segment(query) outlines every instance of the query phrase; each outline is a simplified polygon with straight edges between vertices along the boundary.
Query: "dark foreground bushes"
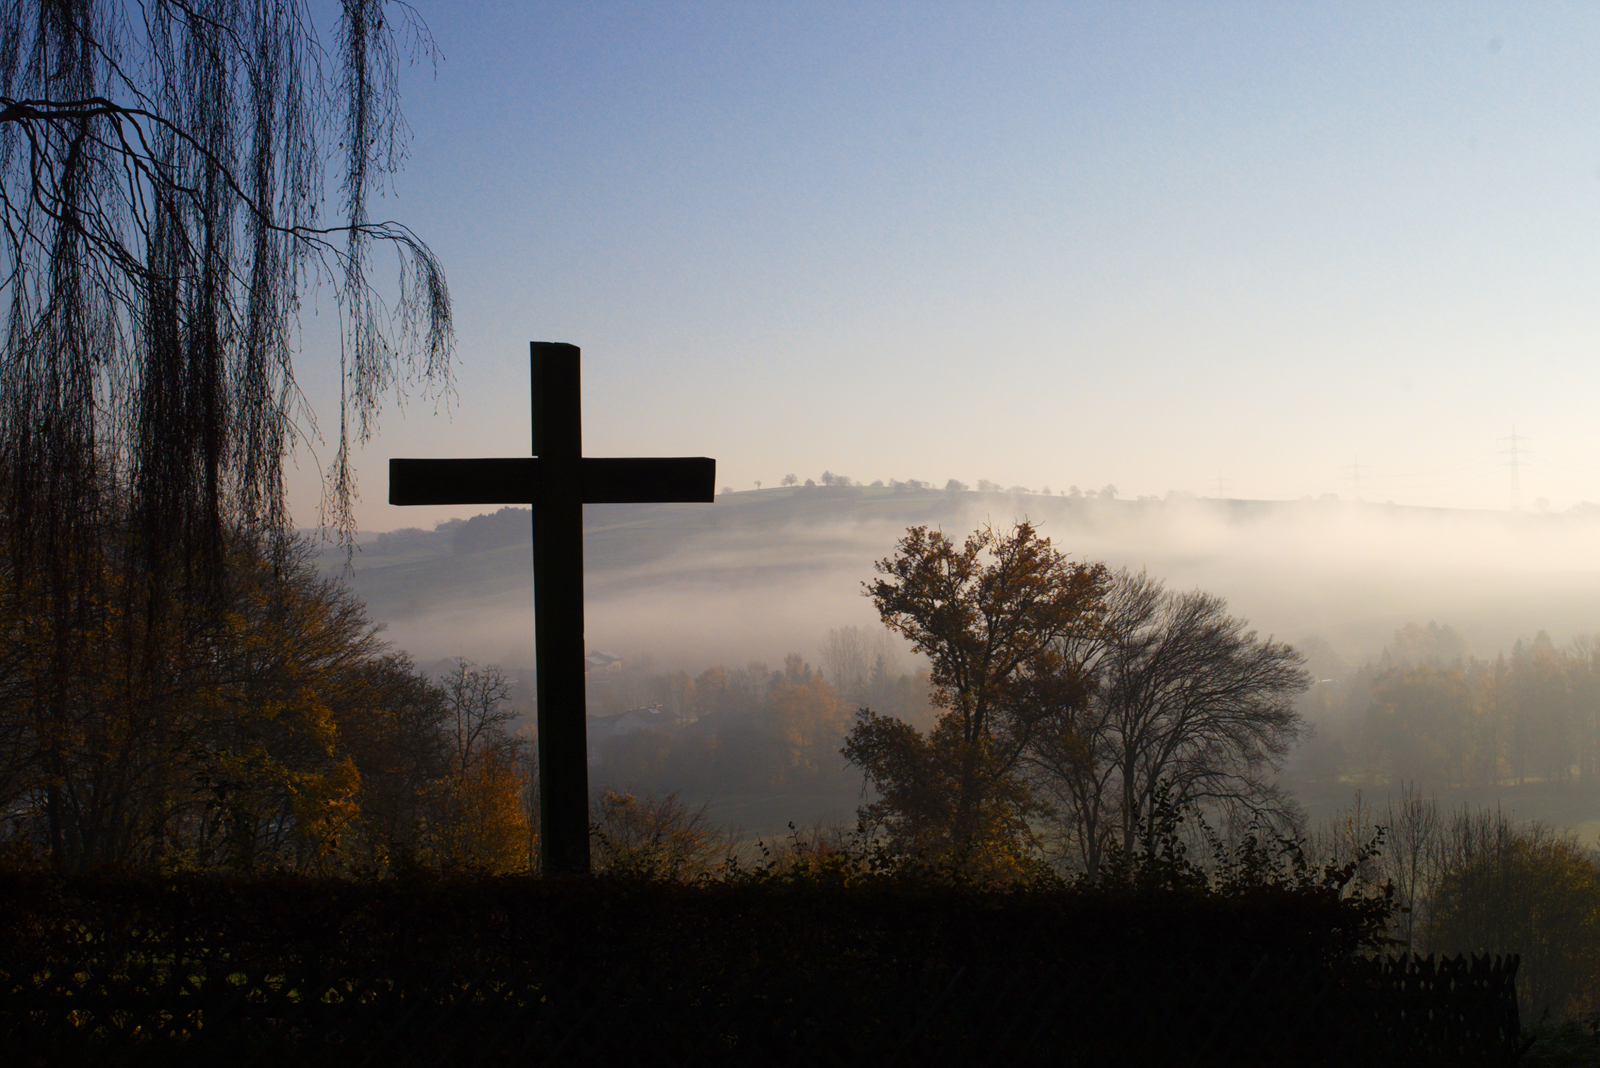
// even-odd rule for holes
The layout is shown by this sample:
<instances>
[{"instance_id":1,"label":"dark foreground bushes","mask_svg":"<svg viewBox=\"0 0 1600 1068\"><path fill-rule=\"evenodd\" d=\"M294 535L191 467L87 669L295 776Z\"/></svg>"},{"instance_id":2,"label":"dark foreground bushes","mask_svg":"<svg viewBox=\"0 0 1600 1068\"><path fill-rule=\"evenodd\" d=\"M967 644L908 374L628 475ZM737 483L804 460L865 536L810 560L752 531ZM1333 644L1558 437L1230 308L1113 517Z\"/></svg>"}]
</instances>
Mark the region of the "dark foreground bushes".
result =
<instances>
[{"instance_id":1,"label":"dark foreground bushes","mask_svg":"<svg viewBox=\"0 0 1600 1068\"><path fill-rule=\"evenodd\" d=\"M290 877L157 879L13 874L0 877L0 1044L12 1064L640 1064L896 1063L919 1064L1238 1064L1513 1063L1518 1030L1511 961L1369 961L1388 903L1277 884L1221 892L1214 884L1085 889L1049 879L1001 890L897 872L861 873L823 862L691 885L625 879L545 880L529 877L420 877L363 883Z\"/></svg>"}]
</instances>

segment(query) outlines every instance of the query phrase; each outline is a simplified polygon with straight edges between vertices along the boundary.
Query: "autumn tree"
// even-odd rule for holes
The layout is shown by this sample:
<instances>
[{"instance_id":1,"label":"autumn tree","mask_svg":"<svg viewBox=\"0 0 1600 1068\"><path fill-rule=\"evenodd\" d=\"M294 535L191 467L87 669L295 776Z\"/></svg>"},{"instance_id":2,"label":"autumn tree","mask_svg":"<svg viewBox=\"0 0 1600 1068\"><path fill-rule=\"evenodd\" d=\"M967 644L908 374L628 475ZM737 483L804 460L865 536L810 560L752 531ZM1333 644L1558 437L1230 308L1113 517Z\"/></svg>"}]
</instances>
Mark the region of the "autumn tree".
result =
<instances>
[{"instance_id":1,"label":"autumn tree","mask_svg":"<svg viewBox=\"0 0 1600 1068\"><path fill-rule=\"evenodd\" d=\"M1514 827L1502 812L1459 812L1443 832L1439 877L1432 894L1425 928L1428 950L1449 953L1520 954L1521 962L1517 977L1519 1000L1532 1018L1545 1011L1568 1017L1600 1009L1600 920L1593 903L1600 898L1600 864L1571 834L1558 834L1539 824Z\"/></svg>"},{"instance_id":2,"label":"autumn tree","mask_svg":"<svg viewBox=\"0 0 1600 1068\"><path fill-rule=\"evenodd\" d=\"M396 864L464 866L496 871L525 869L536 854L537 766L530 744L506 730L517 714L510 704L511 683L500 668L458 659L440 679L424 678L404 654L389 654L362 666L360 706L341 719L341 734L361 774L361 847L354 860L372 870L383 870Z\"/></svg>"},{"instance_id":3,"label":"autumn tree","mask_svg":"<svg viewBox=\"0 0 1600 1068\"><path fill-rule=\"evenodd\" d=\"M493 871L510 871L529 866L527 815L522 802L524 769L519 759L520 745L506 727L518 714L510 705L511 687L503 671L496 664L483 667L459 657L440 681L445 712L443 724L450 771L440 785L432 837L441 860L448 864L478 866Z\"/></svg>"},{"instance_id":4,"label":"autumn tree","mask_svg":"<svg viewBox=\"0 0 1600 1068\"><path fill-rule=\"evenodd\" d=\"M1007 533L983 526L958 546L940 531L915 526L900 540L897 553L875 565L882 578L862 584L887 627L903 635L928 660L936 702L943 712L927 737L904 723L870 713L861 714L842 751L879 791L880 800L863 810L896 840L947 855L987 851L985 865L1003 869L1002 855L1015 858L1026 835L1027 792L1016 778L1018 763L1031 736L1040 686L1057 687L1068 672L1059 655L1060 640L1095 624L1107 577L1104 566L1071 562L1025 521Z\"/></svg>"},{"instance_id":5,"label":"autumn tree","mask_svg":"<svg viewBox=\"0 0 1600 1068\"><path fill-rule=\"evenodd\" d=\"M317 575L303 541L291 569L259 542L249 554L236 550L227 575L228 598L223 611L206 611L213 601L206 596L182 616L190 625L171 665L181 668L164 691L131 696L134 709L144 702L150 711L141 718L164 736L186 739L183 773L212 792L197 840L200 864L208 863L206 823L225 831L221 840L231 862L247 867L283 862L300 869L323 870L337 858L358 814L359 773L343 743L341 725L351 708L360 667L382 653L375 626L346 587ZM124 658L124 670L137 677L138 660Z\"/></svg>"},{"instance_id":6,"label":"autumn tree","mask_svg":"<svg viewBox=\"0 0 1600 1068\"><path fill-rule=\"evenodd\" d=\"M5 833L47 847L61 868L125 867L148 870L278 867L305 872L384 870L404 856L417 863L457 863L508 871L527 866L530 847L517 740L506 737L505 679L496 671L462 663L448 686L420 676L409 659L386 650L362 606L342 583L319 577L307 543L276 552L263 538L231 541L219 589L180 587L180 610L151 615L130 590L145 578L134 552L98 556L99 582L80 591L82 617L92 622L80 657L58 672L49 659L52 641L31 586L0 567L0 743Z\"/></svg>"},{"instance_id":7,"label":"autumn tree","mask_svg":"<svg viewBox=\"0 0 1600 1068\"><path fill-rule=\"evenodd\" d=\"M850 725L850 718L839 701L833 686L826 682L821 672L815 672L797 655L789 655L781 680L776 677L767 690L767 717L769 729L786 749L792 767L807 777L815 777L830 759L836 764L840 746Z\"/></svg>"},{"instance_id":8,"label":"autumn tree","mask_svg":"<svg viewBox=\"0 0 1600 1068\"><path fill-rule=\"evenodd\" d=\"M1442 785L1479 786L1515 781L1591 782L1600 776L1600 656L1595 638L1581 635L1563 647L1542 631L1490 660L1464 656L1458 635L1447 625L1401 627L1377 663L1370 663L1318 691L1321 719L1346 721L1345 737L1335 739L1343 752L1340 773L1376 782L1413 778Z\"/></svg>"},{"instance_id":9,"label":"autumn tree","mask_svg":"<svg viewBox=\"0 0 1600 1068\"><path fill-rule=\"evenodd\" d=\"M421 862L439 784L449 781L453 767L448 722L450 716L443 689L419 672L408 654L388 652L357 667L349 701L340 718L340 737L360 776L360 834L351 844L351 859L368 870L384 870L396 861Z\"/></svg>"},{"instance_id":10,"label":"autumn tree","mask_svg":"<svg viewBox=\"0 0 1600 1068\"><path fill-rule=\"evenodd\" d=\"M198 598L178 612L147 614L136 591L146 576L133 552L95 555L95 582L77 591L78 618L88 622L78 658L63 666L52 663L53 629L41 616L49 602L23 577L0 571L0 614L8 629L0 674L13 682L0 699L0 734L13 749L0 763L27 769L12 808L62 867L284 864L315 869L324 866L348 836L361 777L341 745L340 721L352 704L355 671L379 653L375 630L347 589L318 577L303 545L288 555L240 538L224 557L226 597L179 589Z\"/></svg>"}]
</instances>

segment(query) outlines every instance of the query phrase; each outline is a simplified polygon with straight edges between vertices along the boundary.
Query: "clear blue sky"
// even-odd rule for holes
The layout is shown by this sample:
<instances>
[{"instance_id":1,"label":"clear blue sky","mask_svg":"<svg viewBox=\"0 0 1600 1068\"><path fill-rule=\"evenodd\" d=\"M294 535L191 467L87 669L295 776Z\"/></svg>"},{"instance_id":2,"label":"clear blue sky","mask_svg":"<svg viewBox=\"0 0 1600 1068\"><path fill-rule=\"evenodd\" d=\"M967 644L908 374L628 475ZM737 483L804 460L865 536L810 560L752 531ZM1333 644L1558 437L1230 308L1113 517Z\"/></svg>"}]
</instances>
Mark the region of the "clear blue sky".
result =
<instances>
[{"instance_id":1,"label":"clear blue sky","mask_svg":"<svg viewBox=\"0 0 1600 1068\"><path fill-rule=\"evenodd\" d=\"M1363 498L1429 505L1508 507L1507 435L1524 434L1523 504L1600 499L1600 6L1440 3L1068 4L439 4L418 0L445 60L406 72L404 106L415 134L408 168L375 211L408 222L439 254L450 277L460 341L456 403L438 414L426 401L391 411L360 457L363 529L390 529L481 510L397 509L386 506L388 456L525 455L528 441L527 341L571 341L585 350L585 449L591 455L714 455L721 487L832 471L855 477L1118 488L1124 497L1178 490L1262 499L1354 492L1350 466L1360 457ZM309 331L301 381L328 425L335 380ZM300 523L315 520L315 462L303 454L292 500Z\"/></svg>"}]
</instances>

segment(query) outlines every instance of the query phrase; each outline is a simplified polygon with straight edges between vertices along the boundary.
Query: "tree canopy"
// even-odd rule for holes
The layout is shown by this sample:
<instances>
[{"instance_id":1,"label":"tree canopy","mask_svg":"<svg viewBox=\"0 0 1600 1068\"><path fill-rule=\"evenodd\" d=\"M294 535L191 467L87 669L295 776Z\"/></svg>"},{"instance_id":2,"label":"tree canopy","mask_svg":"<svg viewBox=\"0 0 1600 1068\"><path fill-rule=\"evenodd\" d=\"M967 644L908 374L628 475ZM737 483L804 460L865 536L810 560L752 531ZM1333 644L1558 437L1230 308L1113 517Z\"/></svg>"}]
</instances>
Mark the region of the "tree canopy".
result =
<instances>
[{"instance_id":1,"label":"tree canopy","mask_svg":"<svg viewBox=\"0 0 1600 1068\"><path fill-rule=\"evenodd\" d=\"M1261 639L1217 597L1197 591L1174 595L1146 576L1070 561L1025 521L1007 533L981 527L959 547L941 532L913 526L900 541L898 554L877 564L881 578L863 584L887 627L903 635L928 659L939 719L926 734L900 719L862 708L843 750L878 792L862 813L897 849L958 858L976 875L1015 874L1052 825L1063 856L1095 881L1109 851L1128 858L1159 797L1169 795L1174 805L1217 804L1233 813L1279 817L1289 814L1283 795L1266 777L1305 729L1291 699L1308 685L1300 655L1284 644Z\"/></svg>"},{"instance_id":2,"label":"tree canopy","mask_svg":"<svg viewBox=\"0 0 1600 1068\"><path fill-rule=\"evenodd\" d=\"M960 547L940 531L913 526L901 540L896 555L875 565L882 578L862 585L888 627L909 639L916 651L928 656L935 703L947 710L926 738L905 723L863 712L844 747L846 757L862 768L881 796L866 812L902 845L933 853L951 849L985 858L975 862L998 873L1014 866L1027 836L1028 794L1014 774L1031 732L1040 686L1057 686L1069 672L1057 653L1060 638L1095 627L1106 574L1103 565L1071 562L1025 521L1008 533L986 526L971 534Z\"/></svg>"},{"instance_id":3,"label":"tree canopy","mask_svg":"<svg viewBox=\"0 0 1600 1068\"><path fill-rule=\"evenodd\" d=\"M1063 640L1058 657L1069 673L1066 698L1046 701L1024 755L1030 778L1056 811L1061 843L1092 878L1110 846L1131 854L1140 822L1149 819L1159 793L1169 789L1176 804L1200 803L1220 807L1235 817L1275 817L1283 828L1292 823L1292 803L1268 777L1307 729L1292 702L1310 684L1299 653L1285 644L1261 638L1241 619L1228 615L1224 599L1198 591L1174 594L1146 575L1123 570L1111 577L1098 628Z\"/></svg>"}]
</instances>

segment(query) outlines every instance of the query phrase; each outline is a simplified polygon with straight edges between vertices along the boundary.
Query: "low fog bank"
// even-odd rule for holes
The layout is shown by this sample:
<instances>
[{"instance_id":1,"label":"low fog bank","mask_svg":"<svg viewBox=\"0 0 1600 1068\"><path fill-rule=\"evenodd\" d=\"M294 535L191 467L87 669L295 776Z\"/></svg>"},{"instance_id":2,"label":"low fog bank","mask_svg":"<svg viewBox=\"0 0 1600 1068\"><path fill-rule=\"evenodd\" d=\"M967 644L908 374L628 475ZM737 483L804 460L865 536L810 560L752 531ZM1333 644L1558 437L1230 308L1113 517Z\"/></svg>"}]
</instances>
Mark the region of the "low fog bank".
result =
<instances>
[{"instance_id":1,"label":"low fog bank","mask_svg":"<svg viewBox=\"0 0 1600 1068\"><path fill-rule=\"evenodd\" d=\"M1447 621L1465 637L1470 655L1488 658L1543 629L1559 641L1600 629L1600 570L1592 561L1600 520L1588 517L1431 510L1334 502L1092 501L1000 494L879 494L857 489L806 499L803 490L734 494L706 507L627 508L612 522L596 508L586 535L587 643L590 648L651 655L662 666L689 671L753 659L776 662L792 651L811 657L829 628L877 623L860 587L911 523L929 523L959 537L985 521L1003 525L1028 517L1071 556L1149 572L1175 589L1199 588L1221 595L1258 630L1295 643L1314 635L1352 667L1377 656L1398 627L1408 622ZM526 541L463 552L444 551L401 563L358 564L351 581L396 644L423 660L463 654L481 662L532 664L532 580Z\"/></svg>"}]
</instances>

